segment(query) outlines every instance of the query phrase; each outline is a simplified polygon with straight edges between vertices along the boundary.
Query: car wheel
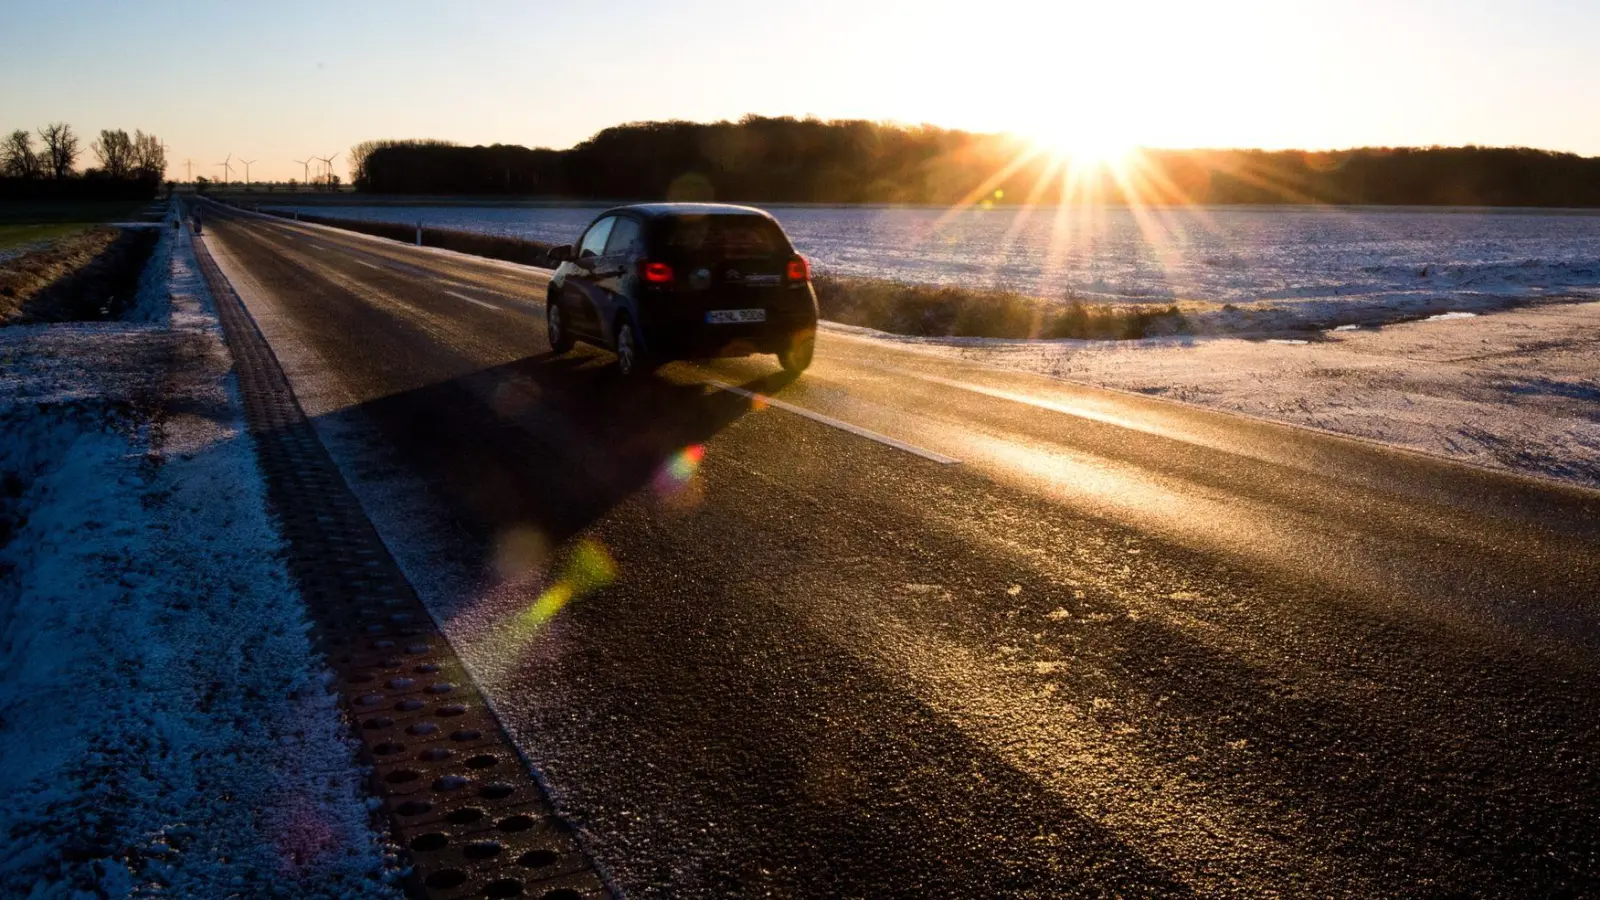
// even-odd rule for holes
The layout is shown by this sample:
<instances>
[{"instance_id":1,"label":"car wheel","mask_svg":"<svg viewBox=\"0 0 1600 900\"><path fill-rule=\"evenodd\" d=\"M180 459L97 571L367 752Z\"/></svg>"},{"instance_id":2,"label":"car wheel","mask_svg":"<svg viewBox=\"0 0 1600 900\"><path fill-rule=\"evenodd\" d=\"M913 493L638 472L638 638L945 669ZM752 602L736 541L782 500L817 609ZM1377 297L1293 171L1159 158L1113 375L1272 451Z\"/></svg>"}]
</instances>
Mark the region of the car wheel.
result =
<instances>
[{"instance_id":1,"label":"car wheel","mask_svg":"<svg viewBox=\"0 0 1600 900\"><path fill-rule=\"evenodd\" d=\"M568 327L559 304L553 297L547 300L547 339L554 353L566 353L573 348L575 341Z\"/></svg>"},{"instance_id":2,"label":"car wheel","mask_svg":"<svg viewBox=\"0 0 1600 900\"><path fill-rule=\"evenodd\" d=\"M784 370L797 375L806 370L813 360L815 339L811 332L792 335L787 346L777 354L778 360Z\"/></svg>"},{"instance_id":3,"label":"car wheel","mask_svg":"<svg viewBox=\"0 0 1600 900\"><path fill-rule=\"evenodd\" d=\"M650 367L639 344L635 326L628 318L622 318L617 327L615 348L618 369L623 376L631 378L650 371Z\"/></svg>"}]
</instances>

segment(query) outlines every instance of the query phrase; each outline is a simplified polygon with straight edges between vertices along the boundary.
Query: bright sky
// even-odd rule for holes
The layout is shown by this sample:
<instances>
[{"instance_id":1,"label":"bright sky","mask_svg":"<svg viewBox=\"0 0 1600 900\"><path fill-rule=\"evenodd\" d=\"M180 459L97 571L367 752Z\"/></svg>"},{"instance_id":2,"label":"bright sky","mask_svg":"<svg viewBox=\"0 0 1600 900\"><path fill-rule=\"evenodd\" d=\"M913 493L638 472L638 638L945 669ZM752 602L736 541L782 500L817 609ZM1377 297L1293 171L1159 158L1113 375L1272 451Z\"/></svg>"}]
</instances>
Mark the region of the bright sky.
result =
<instances>
[{"instance_id":1,"label":"bright sky","mask_svg":"<svg viewBox=\"0 0 1600 900\"><path fill-rule=\"evenodd\" d=\"M0 0L0 129L67 120L86 138L109 126L153 131L167 142L177 178L191 157L195 173L216 177L225 154L254 159L254 180L300 177L296 159L339 152L366 138L415 137L567 147L608 125L637 119L733 119L748 112L881 119L1045 136L1064 145L1339 147L1378 144L1525 145L1600 156L1600 3L1593 0L1178 0L887 2L881 0L581 2L289 0L178 2Z\"/></svg>"}]
</instances>

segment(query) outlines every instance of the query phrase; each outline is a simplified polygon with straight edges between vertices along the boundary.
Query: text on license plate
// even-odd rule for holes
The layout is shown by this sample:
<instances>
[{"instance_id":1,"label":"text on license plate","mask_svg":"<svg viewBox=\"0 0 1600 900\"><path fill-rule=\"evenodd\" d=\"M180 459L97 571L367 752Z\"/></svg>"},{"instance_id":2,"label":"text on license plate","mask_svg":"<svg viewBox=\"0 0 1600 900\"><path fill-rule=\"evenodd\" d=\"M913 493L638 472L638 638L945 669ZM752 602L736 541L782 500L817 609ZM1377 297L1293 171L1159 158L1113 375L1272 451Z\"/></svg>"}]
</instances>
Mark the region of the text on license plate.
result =
<instances>
[{"instance_id":1,"label":"text on license plate","mask_svg":"<svg viewBox=\"0 0 1600 900\"><path fill-rule=\"evenodd\" d=\"M733 310L714 310L706 312L706 320L708 324L756 323L766 321L766 309L735 309Z\"/></svg>"}]
</instances>

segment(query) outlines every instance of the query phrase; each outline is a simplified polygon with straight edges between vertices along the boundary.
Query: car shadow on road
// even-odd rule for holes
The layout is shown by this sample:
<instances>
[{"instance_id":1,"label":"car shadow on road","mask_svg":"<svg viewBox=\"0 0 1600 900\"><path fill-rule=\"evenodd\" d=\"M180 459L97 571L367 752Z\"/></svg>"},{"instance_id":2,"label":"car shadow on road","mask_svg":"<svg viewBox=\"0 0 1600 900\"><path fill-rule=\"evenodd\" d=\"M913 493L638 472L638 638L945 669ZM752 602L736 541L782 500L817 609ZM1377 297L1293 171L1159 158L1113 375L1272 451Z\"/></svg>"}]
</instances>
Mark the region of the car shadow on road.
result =
<instances>
[{"instance_id":1,"label":"car shadow on road","mask_svg":"<svg viewBox=\"0 0 1600 900\"><path fill-rule=\"evenodd\" d=\"M684 383L659 375L633 379L623 378L603 355L581 352L562 355L546 353L362 404L358 410L431 490L459 525L477 537L491 537L513 527L538 529L553 546L568 540L629 497L671 475L675 461L697 456L705 443L751 411L752 399L697 383ZM741 383L742 389L759 394L775 393L794 379L788 373L777 372Z\"/></svg>"}]
</instances>

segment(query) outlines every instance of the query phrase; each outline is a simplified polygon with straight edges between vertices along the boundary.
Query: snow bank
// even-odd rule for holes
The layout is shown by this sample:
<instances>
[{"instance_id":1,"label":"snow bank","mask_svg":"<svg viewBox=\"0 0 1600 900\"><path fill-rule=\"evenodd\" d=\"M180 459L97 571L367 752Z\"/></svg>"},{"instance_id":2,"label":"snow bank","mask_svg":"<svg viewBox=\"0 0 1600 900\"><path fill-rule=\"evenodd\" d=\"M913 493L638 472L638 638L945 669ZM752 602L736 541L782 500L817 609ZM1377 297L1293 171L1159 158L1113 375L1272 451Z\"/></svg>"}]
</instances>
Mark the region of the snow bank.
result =
<instances>
[{"instance_id":1,"label":"snow bank","mask_svg":"<svg viewBox=\"0 0 1600 900\"><path fill-rule=\"evenodd\" d=\"M135 298L123 315L125 321L146 322L164 322L168 315L170 303L169 293L172 289L171 280L176 274L172 257L175 244L186 236L174 225L180 223L181 214L176 203L169 203L167 212L160 225L161 233L141 276Z\"/></svg>"},{"instance_id":2,"label":"snow bank","mask_svg":"<svg viewBox=\"0 0 1600 900\"><path fill-rule=\"evenodd\" d=\"M251 441L241 424L225 349L186 236L168 228L160 250L167 277L146 280L137 307L147 322L0 329L0 556L0 780L0 828L9 852L0 857L0 895L29 897L140 896L213 898L277 893L300 897L394 897L395 862L377 836L342 716L311 651L304 608L283 567ZM151 418L155 398L176 413Z\"/></svg>"}]
</instances>

